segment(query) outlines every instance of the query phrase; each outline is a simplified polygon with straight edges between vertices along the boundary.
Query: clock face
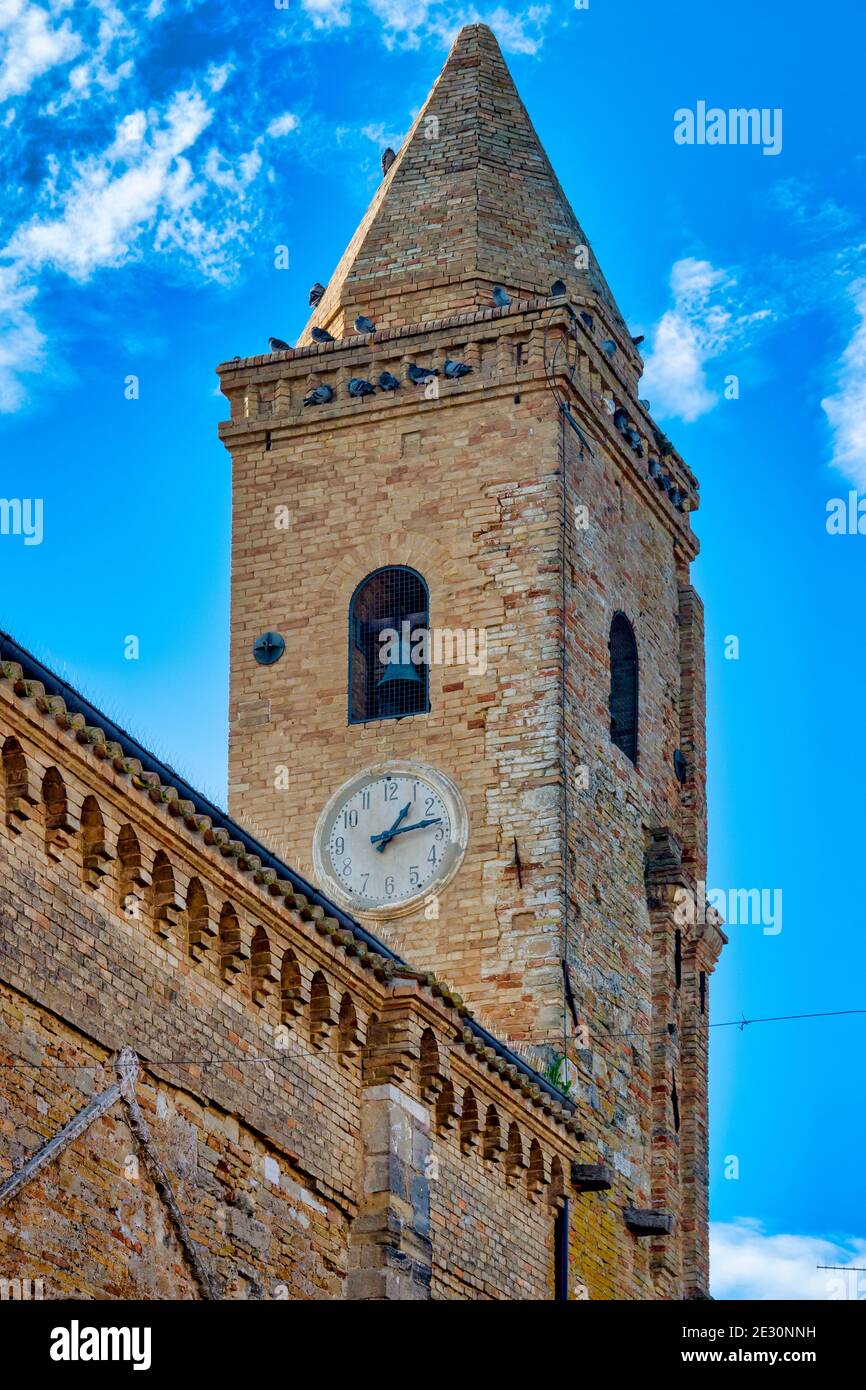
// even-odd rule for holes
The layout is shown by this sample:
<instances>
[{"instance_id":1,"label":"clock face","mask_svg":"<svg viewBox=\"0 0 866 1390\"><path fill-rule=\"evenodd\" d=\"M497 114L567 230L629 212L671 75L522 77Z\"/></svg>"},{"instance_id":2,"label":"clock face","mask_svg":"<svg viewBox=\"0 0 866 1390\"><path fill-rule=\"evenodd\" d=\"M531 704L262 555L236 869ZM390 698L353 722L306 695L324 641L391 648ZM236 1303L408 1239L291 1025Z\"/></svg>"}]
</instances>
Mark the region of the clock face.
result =
<instances>
[{"instance_id":1,"label":"clock face","mask_svg":"<svg viewBox=\"0 0 866 1390\"><path fill-rule=\"evenodd\" d=\"M398 915L411 909L442 888L458 868L466 843L466 813L454 784L440 773L416 763L390 763L367 770L350 780L332 797L319 819L314 841L315 866L325 889L355 911L381 917Z\"/></svg>"}]
</instances>

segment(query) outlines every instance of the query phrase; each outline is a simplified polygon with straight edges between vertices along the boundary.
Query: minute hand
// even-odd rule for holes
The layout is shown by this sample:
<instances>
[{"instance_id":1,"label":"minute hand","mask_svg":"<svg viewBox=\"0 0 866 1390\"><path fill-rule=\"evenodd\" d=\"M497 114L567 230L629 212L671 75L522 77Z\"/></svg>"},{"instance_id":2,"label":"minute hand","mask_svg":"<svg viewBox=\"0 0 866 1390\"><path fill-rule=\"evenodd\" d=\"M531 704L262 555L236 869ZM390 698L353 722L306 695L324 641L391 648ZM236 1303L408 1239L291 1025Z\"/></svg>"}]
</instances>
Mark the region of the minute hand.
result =
<instances>
[{"instance_id":1,"label":"minute hand","mask_svg":"<svg viewBox=\"0 0 866 1390\"><path fill-rule=\"evenodd\" d=\"M413 824L384 832L370 837L371 843L375 843L386 838L390 839L413 830L426 827L430 825L441 823L441 818L427 818Z\"/></svg>"}]
</instances>

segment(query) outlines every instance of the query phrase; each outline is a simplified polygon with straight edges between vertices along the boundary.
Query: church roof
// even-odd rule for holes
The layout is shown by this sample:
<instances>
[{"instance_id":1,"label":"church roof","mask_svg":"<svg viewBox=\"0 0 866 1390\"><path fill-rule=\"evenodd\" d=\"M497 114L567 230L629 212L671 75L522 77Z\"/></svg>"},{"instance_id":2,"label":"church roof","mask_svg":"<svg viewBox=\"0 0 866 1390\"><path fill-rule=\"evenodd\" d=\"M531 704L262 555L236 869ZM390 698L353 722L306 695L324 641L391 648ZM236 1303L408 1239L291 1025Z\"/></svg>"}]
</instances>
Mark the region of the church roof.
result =
<instances>
[{"instance_id":1,"label":"church roof","mask_svg":"<svg viewBox=\"0 0 866 1390\"><path fill-rule=\"evenodd\" d=\"M352 333L355 316L362 313L382 328L439 317L489 305L491 287L500 283L514 299L548 294L553 281L563 278L570 293L592 293L606 308L618 327L625 328L597 261L561 187L517 91L494 34L485 24L463 27L436 82L332 276L299 341L306 344L312 326L323 326L340 339ZM584 248L586 269L576 267Z\"/></svg>"},{"instance_id":2,"label":"church roof","mask_svg":"<svg viewBox=\"0 0 866 1390\"><path fill-rule=\"evenodd\" d=\"M17 697L36 700L41 712L47 712L83 742L100 746L111 755L114 766L138 777L134 784L158 800L185 803L183 814L187 828L210 832L214 844L235 846L236 861L251 868L256 865L292 885L293 889L312 906L320 908L372 954L381 957L385 968L413 973L409 964L276 856L223 811L135 739L7 633L0 631L0 679L9 679ZM573 1117L576 1108L574 1102L564 1095L523 1058L500 1041L466 1011L461 1023L474 1037L477 1047L490 1049Z\"/></svg>"}]
</instances>

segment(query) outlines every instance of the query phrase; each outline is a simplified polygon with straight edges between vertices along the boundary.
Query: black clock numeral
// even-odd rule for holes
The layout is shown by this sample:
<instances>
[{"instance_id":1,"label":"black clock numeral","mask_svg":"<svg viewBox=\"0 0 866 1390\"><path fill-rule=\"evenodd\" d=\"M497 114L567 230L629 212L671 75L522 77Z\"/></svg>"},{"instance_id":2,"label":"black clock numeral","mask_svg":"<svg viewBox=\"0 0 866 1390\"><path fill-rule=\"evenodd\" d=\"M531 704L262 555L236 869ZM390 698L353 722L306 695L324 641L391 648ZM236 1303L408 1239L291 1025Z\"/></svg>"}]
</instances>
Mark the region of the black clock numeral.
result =
<instances>
[{"instance_id":1,"label":"black clock numeral","mask_svg":"<svg viewBox=\"0 0 866 1390\"><path fill-rule=\"evenodd\" d=\"M385 879L385 892L387 896L393 896L395 885L395 879L391 876L387 876Z\"/></svg>"},{"instance_id":2,"label":"black clock numeral","mask_svg":"<svg viewBox=\"0 0 866 1390\"><path fill-rule=\"evenodd\" d=\"M343 821L345 829L354 828L358 825L358 811L355 809L351 809L346 808L343 813Z\"/></svg>"},{"instance_id":3,"label":"black clock numeral","mask_svg":"<svg viewBox=\"0 0 866 1390\"><path fill-rule=\"evenodd\" d=\"M431 796L426 797L425 814L429 816L432 812L435 802L435 798Z\"/></svg>"},{"instance_id":4,"label":"black clock numeral","mask_svg":"<svg viewBox=\"0 0 866 1390\"><path fill-rule=\"evenodd\" d=\"M370 789L368 787L362 791L362 809L367 810L370 808L371 800Z\"/></svg>"},{"instance_id":5,"label":"black clock numeral","mask_svg":"<svg viewBox=\"0 0 866 1390\"><path fill-rule=\"evenodd\" d=\"M344 838L342 836L338 836L335 840L334 847L335 853L338 857L343 855L345 848Z\"/></svg>"},{"instance_id":6,"label":"black clock numeral","mask_svg":"<svg viewBox=\"0 0 866 1390\"><path fill-rule=\"evenodd\" d=\"M435 867L438 861L437 858L436 846L434 845L431 849L427 857L427 861Z\"/></svg>"},{"instance_id":7,"label":"black clock numeral","mask_svg":"<svg viewBox=\"0 0 866 1390\"><path fill-rule=\"evenodd\" d=\"M352 871L352 863L351 858L347 858L344 862L342 871L344 875L350 875Z\"/></svg>"},{"instance_id":8,"label":"black clock numeral","mask_svg":"<svg viewBox=\"0 0 866 1390\"><path fill-rule=\"evenodd\" d=\"M410 886L412 887L416 887L420 886L420 881L419 866L410 866L409 872Z\"/></svg>"},{"instance_id":9,"label":"black clock numeral","mask_svg":"<svg viewBox=\"0 0 866 1390\"><path fill-rule=\"evenodd\" d=\"M399 790L397 782L386 782L384 785L384 800L387 802L395 801L397 799Z\"/></svg>"},{"instance_id":10,"label":"black clock numeral","mask_svg":"<svg viewBox=\"0 0 866 1390\"><path fill-rule=\"evenodd\" d=\"M366 892L367 887L367 883L370 876L369 872L366 872L361 875L362 880L361 887L361 893Z\"/></svg>"}]
</instances>

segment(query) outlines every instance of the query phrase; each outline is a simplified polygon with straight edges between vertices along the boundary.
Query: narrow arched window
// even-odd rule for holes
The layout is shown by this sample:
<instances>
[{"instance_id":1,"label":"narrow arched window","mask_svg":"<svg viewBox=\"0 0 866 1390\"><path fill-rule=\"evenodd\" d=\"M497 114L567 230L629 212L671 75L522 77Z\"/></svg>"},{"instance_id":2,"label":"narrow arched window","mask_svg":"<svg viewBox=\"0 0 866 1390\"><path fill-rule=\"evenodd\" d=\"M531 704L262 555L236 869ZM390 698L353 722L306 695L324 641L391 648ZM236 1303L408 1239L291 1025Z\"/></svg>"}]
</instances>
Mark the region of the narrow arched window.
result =
<instances>
[{"instance_id":1,"label":"narrow arched window","mask_svg":"<svg viewBox=\"0 0 866 1390\"><path fill-rule=\"evenodd\" d=\"M428 682L429 597L426 583L418 573L408 567L390 566L373 572L358 587L352 597L349 612L349 723L386 718L399 718L428 712Z\"/></svg>"},{"instance_id":2,"label":"narrow arched window","mask_svg":"<svg viewBox=\"0 0 866 1390\"><path fill-rule=\"evenodd\" d=\"M638 756L638 661L636 640L631 625L623 613L616 613L611 624L609 644L610 658L610 734L612 742L636 765Z\"/></svg>"}]
</instances>

